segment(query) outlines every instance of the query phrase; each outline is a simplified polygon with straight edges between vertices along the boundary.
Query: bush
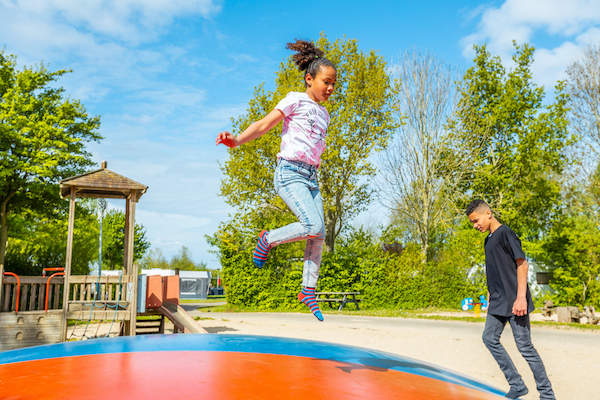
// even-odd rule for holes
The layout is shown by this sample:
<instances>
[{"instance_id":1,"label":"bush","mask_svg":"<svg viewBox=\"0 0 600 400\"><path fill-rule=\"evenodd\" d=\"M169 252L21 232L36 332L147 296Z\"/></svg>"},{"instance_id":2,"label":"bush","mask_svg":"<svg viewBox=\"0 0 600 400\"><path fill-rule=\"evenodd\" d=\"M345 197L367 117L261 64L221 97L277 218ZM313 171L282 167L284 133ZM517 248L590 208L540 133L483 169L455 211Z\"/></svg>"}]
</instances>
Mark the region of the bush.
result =
<instances>
[{"instance_id":1,"label":"bush","mask_svg":"<svg viewBox=\"0 0 600 400\"><path fill-rule=\"evenodd\" d=\"M441 307L458 308L462 298L485 293L480 274L469 274L474 267L472 258L464 256L463 247L474 236L456 235L458 239L449 243L437 259L428 264L422 264L419 247L410 244L399 254L384 251L378 239L363 230L357 230L349 233L336 244L335 252L323 254L318 291L361 291L363 308L390 308L413 309L428 307ZM255 244L257 229L239 230L242 225L239 220L221 226L220 230L210 240L212 244L218 247L223 269L223 283L226 288L226 296L229 304L260 310L305 310L297 300L297 294L301 289L304 242L286 244L273 249L265 266L258 270L251 261L251 254ZM472 252L481 252L481 242Z\"/></svg>"}]
</instances>

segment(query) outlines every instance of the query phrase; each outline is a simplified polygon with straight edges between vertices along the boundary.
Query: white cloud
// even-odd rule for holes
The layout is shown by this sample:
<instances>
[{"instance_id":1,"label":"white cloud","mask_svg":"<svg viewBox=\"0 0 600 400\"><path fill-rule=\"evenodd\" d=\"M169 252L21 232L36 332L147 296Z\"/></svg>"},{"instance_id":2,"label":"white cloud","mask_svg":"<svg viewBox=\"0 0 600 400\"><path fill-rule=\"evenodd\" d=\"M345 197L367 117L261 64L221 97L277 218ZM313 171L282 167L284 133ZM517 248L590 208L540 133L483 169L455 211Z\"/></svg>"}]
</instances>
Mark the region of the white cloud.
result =
<instances>
[{"instance_id":1,"label":"white cloud","mask_svg":"<svg viewBox=\"0 0 600 400\"><path fill-rule=\"evenodd\" d=\"M148 192L143 196L137 208L138 216L137 221L146 227L153 247L160 248L167 258L177 253L183 245L188 247L197 261L206 261L215 266L217 261L205 240L205 235L214 233L223 219L232 211L219 195L221 175L218 165L226 160L227 152L223 146L215 147L214 140L217 132L228 127L228 117L243 111L243 106L212 107L200 92L188 107L159 115L153 115L152 111L161 111L148 104L127 101L123 114L103 115L108 121L101 129L106 139L90 148L96 162L108 160L108 168L149 186ZM173 101L179 102L178 96L184 96L186 90L163 89ZM150 106L149 112L136 118L136 111ZM154 95L164 97L160 94L150 91ZM120 208L123 202L116 202Z\"/></svg>"},{"instance_id":2,"label":"white cloud","mask_svg":"<svg viewBox=\"0 0 600 400\"><path fill-rule=\"evenodd\" d=\"M235 54L231 54L230 56L235 62L242 63L255 63L259 60L256 57L249 54L239 53Z\"/></svg>"},{"instance_id":3,"label":"white cloud","mask_svg":"<svg viewBox=\"0 0 600 400\"><path fill-rule=\"evenodd\" d=\"M555 48L551 49L547 49L541 48L536 50L534 62L532 66L532 73L538 83L549 89L553 87L557 81L566 78L566 67L582 55L582 47L570 41L568 41Z\"/></svg>"},{"instance_id":4,"label":"white cloud","mask_svg":"<svg viewBox=\"0 0 600 400\"><path fill-rule=\"evenodd\" d=\"M176 46L154 42L177 17L200 17L209 18L219 12L221 7L219 0L89 0L84 2L72 0L0 0L0 48L5 48L8 53L16 53L20 64L30 65L43 62L53 68L70 68L75 72L64 77L61 83L70 94L83 101L98 101L112 93L112 89L134 90L145 87L154 87L151 83L156 75L166 71L168 67L186 58L187 51ZM150 49L142 43L158 44Z\"/></svg>"},{"instance_id":5,"label":"white cloud","mask_svg":"<svg viewBox=\"0 0 600 400\"><path fill-rule=\"evenodd\" d=\"M41 23L50 21L57 22L62 26L73 26L81 30L129 42L137 43L152 39L160 29L172 22L174 18L182 16L197 15L208 18L220 11L221 3L210 0L89 0L85 1L75 0L3 0L0 4L2 14L6 17L25 14L31 22Z\"/></svg>"},{"instance_id":6,"label":"white cloud","mask_svg":"<svg viewBox=\"0 0 600 400\"><path fill-rule=\"evenodd\" d=\"M218 263L209 253L210 249L204 238L204 233L209 234L215 231L217 222L209 218L188 214L183 214L171 212L159 212L145 209L144 195L136 208L135 218L137 224L142 224L146 230L147 237L153 248L159 248L164 255L169 258L178 253L183 245L191 250L192 258L198 261L208 262L211 267L217 267ZM124 201L111 200L108 208L124 211Z\"/></svg>"},{"instance_id":7,"label":"white cloud","mask_svg":"<svg viewBox=\"0 0 600 400\"><path fill-rule=\"evenodd\" d=\"M500 56L506 65L511 65L510 57L513 51L513 39L518 43L533 42L534 47L536 34L547 35L558 44L553 48L536 47L535 61L532 67L534 79L540 84L550 88L558 79L564 79L566 67L580 56L586 47L600 40L600 4L594 0L547 0L542 3L534 0L506 0L499 8L489 7L480 11L477 30L461 40L464 56L469 59L473 57L472 45L486 43L491 52Z\"/></svg>"},{"instance_id":8,"label":"white cloud","mask_svg":"<svg viewBox=\"0 0 600 400\"><path fill-rule=\"evenodd\" d=\"M38 64L41 60L52 70L59 68L73 69L73 73L65 75L59 83L71 97L81 100L92 114L96 108L102 115L101 133L106 137L101 143L93 143L88 147L96 162L107 159L110 169L150 186L149 190L142 198L137 210L137 221L146 226L152 246L160 248L167 257L178 252L182 245L188 246L196 259L217 263L210 253L203 235L213 233L228 211L218 196L220 177L217 165L227 155L224 149L214 150L214 135L229 124L229 116L235 116L240 106L213 106L203 85L215 75L220 73L218 61L202 58L188 49L172 44L160 36L172 29L176 18L209 19L220 11L221 1L215 0L0 0L0 48L17 55L20 65ZM202 79L181 81L181 75L189 72L190 77ZM112 207L123 208L123 201L113 201ZM208 77L200 74L205 70L209 71Z\"/></svg>"}]
</instances>

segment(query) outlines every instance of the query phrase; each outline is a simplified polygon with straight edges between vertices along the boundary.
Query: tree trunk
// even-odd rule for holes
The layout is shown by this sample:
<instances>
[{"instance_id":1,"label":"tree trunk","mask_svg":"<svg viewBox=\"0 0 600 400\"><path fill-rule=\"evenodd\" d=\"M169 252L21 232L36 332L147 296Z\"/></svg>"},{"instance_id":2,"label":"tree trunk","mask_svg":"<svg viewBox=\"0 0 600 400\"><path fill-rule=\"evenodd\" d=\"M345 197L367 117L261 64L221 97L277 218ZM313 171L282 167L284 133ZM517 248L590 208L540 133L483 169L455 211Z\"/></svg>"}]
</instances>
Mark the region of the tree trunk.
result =
<instances>
[{"instance_id":1,"label":"tree trunk","mask_svg":"<svg viewBox=\"0 0 600 400\"><path fill-rule=\"evenodd\" d=\"M421 222L423 226L422 239L423 240L422 245L422 261L424 267L428 259L429 230L429 212L428 205L429 203L428 194L425 189L422 197L423 207L422 220Z\"/></svg>"},{"instance_id":2,"label":"tree trunk","mask_svg":"<svg viewBox=\"0 0 600 400\"><path fill-rule=\"evenodd\" d=\"M8 207L7 207L9 199L5 199L2 203L0 207L0 267L3 271L8 234L8 226L7 222L8 216Z\"/></svg>"},{"instance_id":3,"label":"tree trunk","mask_svg":"<svg viewBox=\"0 0 600 400\"><path fill-rule=\"evenodd\" d=\"M335 231L336 231L335 226L335 219L329 219L326 223L325 229L326 233L325 242L325 247L328 252L333 252L334 250L336 236Z\"/></svg>"},{"instance_id":4,"label":"tree trunk","mask_svg":"<svg viewBox=\"0 0 600 400\"><path fill-rule=\"evenodd\" d=\"M4 266L6 249L8 233L8 227L7 223L8 211L7 205L9 200L7 197L0 206L0 301L2 298L2 293L4 270Z\"/></svg>"}]
</instances>

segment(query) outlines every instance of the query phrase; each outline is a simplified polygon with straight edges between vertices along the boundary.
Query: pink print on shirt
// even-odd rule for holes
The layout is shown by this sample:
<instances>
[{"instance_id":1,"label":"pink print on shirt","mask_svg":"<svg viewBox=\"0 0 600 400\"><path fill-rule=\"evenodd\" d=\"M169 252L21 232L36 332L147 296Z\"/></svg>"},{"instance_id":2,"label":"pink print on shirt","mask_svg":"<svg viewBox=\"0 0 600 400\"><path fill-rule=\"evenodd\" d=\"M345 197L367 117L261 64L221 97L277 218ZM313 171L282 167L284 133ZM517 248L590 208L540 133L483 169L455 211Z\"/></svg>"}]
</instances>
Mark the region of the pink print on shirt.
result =
<instances>
[{"instance_id":1,"label":"pink print on shirt","mask_svg":"<svg viewBox=\"0 0 600 400\"><path fill-rule=\"evenodd\" d=\"M321 161L320 157L326 146L325 140L330 119L329 115L326 108L313 101L306 93L298 92L289 92L286 97L279 102L275 108L282 111L285 116L283 124L281 146L277 157L293 161L299 161L316 166L320 166Z\"/></svg>"}]
</instances>

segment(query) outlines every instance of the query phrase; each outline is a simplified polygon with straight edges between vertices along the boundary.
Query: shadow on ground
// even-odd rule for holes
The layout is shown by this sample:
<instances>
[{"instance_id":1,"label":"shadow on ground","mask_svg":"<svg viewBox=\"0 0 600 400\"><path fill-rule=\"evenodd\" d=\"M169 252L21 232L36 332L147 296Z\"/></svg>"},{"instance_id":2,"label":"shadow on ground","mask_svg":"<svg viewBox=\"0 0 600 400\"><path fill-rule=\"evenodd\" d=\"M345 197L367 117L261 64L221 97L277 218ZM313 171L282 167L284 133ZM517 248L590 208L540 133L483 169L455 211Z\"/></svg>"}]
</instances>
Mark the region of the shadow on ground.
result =
<instances>
[{"instance_id":1,"label":"shadow on ground","mask_svg":"<svg viewBox=\"0 0 600 400\"><path fill-rule=\"evenodd\" d=\"M215 327L204 327L204 328L207 332L208 333L213 333L228 332L239 331L236 329L224 326L217 326Z\"/></svg>"}]
</instances>

